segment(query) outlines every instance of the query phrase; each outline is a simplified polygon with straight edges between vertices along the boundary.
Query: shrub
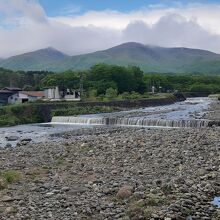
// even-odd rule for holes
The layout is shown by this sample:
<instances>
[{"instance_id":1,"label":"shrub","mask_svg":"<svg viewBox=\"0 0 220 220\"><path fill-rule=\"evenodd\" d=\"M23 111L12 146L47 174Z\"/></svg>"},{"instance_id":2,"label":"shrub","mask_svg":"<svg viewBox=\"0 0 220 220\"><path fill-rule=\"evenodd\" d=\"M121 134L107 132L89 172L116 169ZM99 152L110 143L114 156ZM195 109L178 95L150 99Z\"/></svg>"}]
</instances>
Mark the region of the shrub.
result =
<instances>
[{"instance_id":1,"label":"shrub","mask_svg":"<svg viewBox=\"0 0 220 220\"><path fill-rule=\"evenodd\" d=\"M117 97L118 92L117 89L109 88L106 90L105 97L105 98L109 99L113 99Z\"/></svg>"},{"instance_id":2,"label":"shrub","mask_svg":"<svg viewBox=\"0 0 220 220\"><path fill-rule=\"evenodd\" d=\"M130 99L137 99L141 98L141 95L138 93L134 91L132 91L130 95Z\"/></svg>"}]
</instances>

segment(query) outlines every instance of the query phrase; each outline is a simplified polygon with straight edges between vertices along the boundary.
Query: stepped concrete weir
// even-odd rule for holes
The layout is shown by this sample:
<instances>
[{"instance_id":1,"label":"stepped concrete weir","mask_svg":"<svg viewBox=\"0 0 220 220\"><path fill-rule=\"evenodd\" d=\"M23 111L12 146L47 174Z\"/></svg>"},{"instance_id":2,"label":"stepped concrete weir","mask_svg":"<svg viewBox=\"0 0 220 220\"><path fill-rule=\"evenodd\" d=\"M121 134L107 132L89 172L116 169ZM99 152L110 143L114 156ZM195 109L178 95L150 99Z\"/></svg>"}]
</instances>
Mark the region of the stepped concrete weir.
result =
<instances>
[{"instance_id":1,"label":"stepped concrete weir","mask_svg":"<svg viewBox=\"0 0 220 220\"><path fill-rule=\"evenodd\" d=\"M128 126L151 127L168 127L185 128L189 127L196 128L209 127L216 126L220 126L220 122L214 119L209 120L209 117L206 117L208 112L210 111L211 104L217 103L217 99L199 97L197 98L188 98L187 100L169 105L160 106L143 108L126 110L118 112L108 113L103 113L91 115L75 116L57 116L53 117L51 123L54 124L64 124L84 126L87 125L96 126L94 125L113 126Z\"/></svg>"},{"instance_id":2,"label":"stepped concrete weir","mask_svg":"<svg viewBox=\"0 0 220 220\"><path fill-rule=\"evenodd\" d=\"M54 118L53 116L51 123L54 124L62 124L83 125L101 125L122 126L130 126L151 127L191 127L196 128L209 127L213 125L212 121L208 120L194 119L188 120L190 119L183 120L185 119L177 120L155 119L151 119L143 117L133 117L129 118L123 117L119 118L119 117L92 117L84 116L86 117L79 116L81 117L67 116L55 116Z\"/></svg>"}]
</instances>

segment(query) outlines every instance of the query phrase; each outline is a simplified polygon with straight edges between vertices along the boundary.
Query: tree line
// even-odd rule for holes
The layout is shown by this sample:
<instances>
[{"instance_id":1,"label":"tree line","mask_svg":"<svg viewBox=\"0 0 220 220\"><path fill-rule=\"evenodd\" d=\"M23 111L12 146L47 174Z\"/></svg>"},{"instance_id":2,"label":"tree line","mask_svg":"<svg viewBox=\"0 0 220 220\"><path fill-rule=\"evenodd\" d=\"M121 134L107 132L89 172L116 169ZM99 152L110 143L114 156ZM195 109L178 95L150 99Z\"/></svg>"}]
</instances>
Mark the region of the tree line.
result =
<instances>
[{"instance_id":1,"label":"tree line","mask_svg":"<svg viewBox=\"0 0 220 220\"><path fill-rule=\"evenodd\" d=\"M25 90L40 90L46 87L57 86L78 89L83 87L84 94L87 98L98 97L109 99L115 96L120 96L126 98L132 97L136 99L139 95L146 96L154 85L156 92L171 92L175 91L190 92L203 92L216 93L220 92L220 75L212 76L214 75L203 75L197 74L193 75L187 74L182 75L172 74L144 73L140 68L133 66L126 67L113 65L102 64L98 64L85 71L73 71L71 70L60 73L56 73L44 71L31 71L27 72L21 71L16 72L0 68L0 88L11 86L23 88Z\"/></svg>"}]
</instances>

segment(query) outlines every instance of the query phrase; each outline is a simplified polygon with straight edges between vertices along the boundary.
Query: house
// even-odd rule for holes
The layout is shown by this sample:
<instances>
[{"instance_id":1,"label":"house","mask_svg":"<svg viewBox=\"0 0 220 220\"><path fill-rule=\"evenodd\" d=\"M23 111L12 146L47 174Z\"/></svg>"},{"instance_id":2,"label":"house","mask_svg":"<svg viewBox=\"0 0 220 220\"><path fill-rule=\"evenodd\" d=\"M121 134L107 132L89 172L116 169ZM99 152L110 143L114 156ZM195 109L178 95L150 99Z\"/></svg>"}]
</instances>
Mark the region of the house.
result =
<instances>
[{"instance_id":1,"label":"house","mask_svg":"<svg viewBox=\"0 0 220 220\"><path fill-rule=\"evenodd\" d=\"M22 91L21 90L20 88L10 87L6 87L0 90L0 105L3 105L8 104L8 98L13 95L17 93L18 91Z\"/></svg>"},{"instance_id":2,"label":"house","mask_svg":"<svg viewBox=\"0 0 220 220\"><path fill-rule=\"evenodd\" d=\"M80 101L80 92L78 90L68 89L70 88L61 89L58 86L54 87L46 88L44 91L44 97L46 100L55 101L65 100L70 101Z\"/></svg>"},{"instance_id":3,"label":"house","mask_svg":"<svg viewBox=\"0 0 220 220\"><path fill-rule=\"evenodd\" d=\"M44 98L44 93L41 91L17 91L19 92L15 93L8 97L8 103L11 104L19 104L27 102L31 102L39 100Z\"/></svg>"}]
</instances>

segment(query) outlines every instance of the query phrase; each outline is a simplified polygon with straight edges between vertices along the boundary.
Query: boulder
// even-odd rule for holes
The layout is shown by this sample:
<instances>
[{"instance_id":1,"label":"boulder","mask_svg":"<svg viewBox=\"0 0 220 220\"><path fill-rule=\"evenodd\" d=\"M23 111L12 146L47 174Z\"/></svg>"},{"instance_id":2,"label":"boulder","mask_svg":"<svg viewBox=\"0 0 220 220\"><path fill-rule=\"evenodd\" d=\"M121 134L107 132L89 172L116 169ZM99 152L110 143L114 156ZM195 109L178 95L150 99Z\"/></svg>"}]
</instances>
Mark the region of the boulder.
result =
<instances>
[{"instance_id":1,"label":"boulder","mask_svg":"<svg viewBox=\"0 0 220 220\"><path fill-rule=\"evenodd\" d=\"M118 192L117 195L118 198L121 199L126 199L130 197L133 193L134 192L134 188L131 186L128 185L121 187Z\"/></svg>"},{"instance_id":2,"label":"boulder","mask_svg":"<svg viewBox=\"0 0 220 220\"><path fill-rule=\"evenodd\" d=\"M8 136L10 137L5 137L7 141L16 141L20 138L17 136Z\"/></svg>"}]
</instances>

